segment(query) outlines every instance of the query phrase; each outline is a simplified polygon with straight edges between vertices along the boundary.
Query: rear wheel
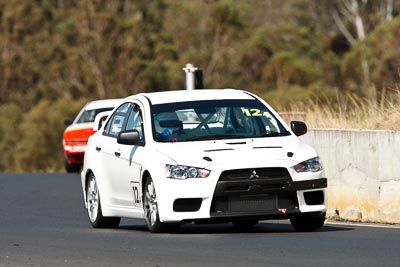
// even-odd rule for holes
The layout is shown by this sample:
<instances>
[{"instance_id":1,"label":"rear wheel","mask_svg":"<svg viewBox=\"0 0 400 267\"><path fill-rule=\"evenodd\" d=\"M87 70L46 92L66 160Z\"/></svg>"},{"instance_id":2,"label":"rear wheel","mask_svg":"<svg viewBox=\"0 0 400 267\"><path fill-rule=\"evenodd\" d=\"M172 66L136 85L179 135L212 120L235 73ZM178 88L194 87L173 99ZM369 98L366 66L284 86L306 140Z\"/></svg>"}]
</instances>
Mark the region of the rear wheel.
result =
<instances>
[{"instance_id":1,"label":"rear wheel","mask_svg":"<svg viewBox=\"0 0 400 267\"><path fill-rule=\"evenodd\" d=\"M86 203L88 215L91 225L95 228L117 228L120 222L120 217L104 217L102 214L101 204L100 200L100 196L97 185L95 177L93 173L91 173L88 179L86 189Z\"/></svg>"},{"instance_id":2,"label":"rear wheel","mask_svg":"<svg viewBox=\"0 0 400 267\"><path fill-rule=\"evenodd\" d=\"M326 212L318 215L308 215L296 217L291 218L290 221L295 230L301 232L307 232L316 230L322 227L324 224L326 216Z\"/></svg>"},{"instance_id":3,"label":"rear wheel","mask_svg":"<svg viewBox=\"0 0 400 267\"><path fill-rule=\"evenodd\" d=\"M148 177L145 184L144 188L143 199L144 213L147 226L150 232L154 233L166 231L166 227L164 223L160 222L159 215L157 200L154 184L151 177Z\"/></svg>"}]
</instances>

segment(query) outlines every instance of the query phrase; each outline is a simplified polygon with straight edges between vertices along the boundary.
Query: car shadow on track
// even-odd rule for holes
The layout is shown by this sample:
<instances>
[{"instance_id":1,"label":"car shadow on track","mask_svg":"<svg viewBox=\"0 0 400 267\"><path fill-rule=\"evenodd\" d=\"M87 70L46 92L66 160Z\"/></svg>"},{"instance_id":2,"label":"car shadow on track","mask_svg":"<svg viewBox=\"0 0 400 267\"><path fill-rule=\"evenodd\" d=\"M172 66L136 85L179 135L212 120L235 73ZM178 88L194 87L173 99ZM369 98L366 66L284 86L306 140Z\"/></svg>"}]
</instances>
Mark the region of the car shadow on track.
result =
<instances>
[{"instance_id":1,"label":"car shadow on track","mask_svg":"<svg viewBox=\"0 0 400 267\"><path fill-rule=\"evenodd\" d=\"M247 227L235 227L231 224L227 223L223 224L193 224L195 223L181 225L179 229L168 232L166 233L183 234L241 234L245 233L250 234L257 233L255 234L266 233L264 234L273 233L285 233L290 234L297 233L289 223L279 223L261 222L255 226ZM324 233L322 232L350 231L355 229L347 226L339 226L325 225L320 229L314 232ZM148 232L146 225L138 224L130 225L120 225L119 228L124 230L133 231Z\"/></svg>"}]
</instances>

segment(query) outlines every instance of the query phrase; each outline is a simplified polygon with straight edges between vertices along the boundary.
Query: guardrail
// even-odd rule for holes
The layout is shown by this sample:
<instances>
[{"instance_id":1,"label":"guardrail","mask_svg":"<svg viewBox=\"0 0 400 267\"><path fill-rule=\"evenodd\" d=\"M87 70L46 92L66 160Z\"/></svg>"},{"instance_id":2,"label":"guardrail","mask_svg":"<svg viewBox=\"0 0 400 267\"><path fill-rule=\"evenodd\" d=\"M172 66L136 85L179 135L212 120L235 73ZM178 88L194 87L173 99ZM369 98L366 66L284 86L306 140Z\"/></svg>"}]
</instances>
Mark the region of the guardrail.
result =
<instances>
[{"instance_id":1,"label":"guardrail","mask_svg":"<svg viewBox=\"0 0 400 267\"><path fill-rule=\"evenodd\" d=\"M328 217L345 220L369 222L390 223L400 223L400 132L390 131L360 130L325 129L311 129L306 135L301 137L304 142L314 147L322 158L328 180Z\"/></svg>"}]
</instances>

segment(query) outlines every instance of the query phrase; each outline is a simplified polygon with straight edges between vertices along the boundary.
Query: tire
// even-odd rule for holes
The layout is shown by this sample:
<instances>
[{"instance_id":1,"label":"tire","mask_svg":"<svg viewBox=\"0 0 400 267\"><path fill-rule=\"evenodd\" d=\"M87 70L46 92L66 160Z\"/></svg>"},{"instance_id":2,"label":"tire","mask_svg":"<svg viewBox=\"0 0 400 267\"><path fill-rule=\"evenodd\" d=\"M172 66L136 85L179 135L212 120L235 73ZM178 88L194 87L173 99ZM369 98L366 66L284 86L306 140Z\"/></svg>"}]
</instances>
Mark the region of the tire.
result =
<instances>
[{"instance_id":1,"label":"tire","mask_svg":"<svg viewBox=\"0 0 400 267\"><path fill-rule=\"evenodd\" d=\"M76 173L80 171L81 167L81 165L77 164L68 164L67 160L65 163L65 169L67 173Z\"/></svg>"},{"instance_id":2,"label":"tire","mask_svg":"<svg viewBox=\"0 0 400 267\"><path fill-rule=\"evenodd\" d=\"M160 222L158 209L157 200L154 184L151 177L148 177L145 183L143 194L143 206L145 219L148 230L152 233L158 233L166 231L166 226L164 223Z\"/></svg>"},{"instance_id":3,"label":"tire","mask_svg":"<svg viewBox=\"0 0 400 267\"><path fill-rule=\"evenodd\" d=\"M259 221L258 220L254 220L248 219L250 220L241 220L232 222L235 228L249 228L254 226L258 224Z\"/></svg>"},{"instance_id":4,"label":"tire","mask_svg":"<svg viewBox=\"0 0 400 267\"><path fill-rule=\"evenodd\" d=\"M86 188L86 204L89 220L93 228L117 228L120 222L120 217L104 217L102 214L101 204L100 200L100 196L97 185L95 177L93 173L91 173L88 178Z\"/></svg>"},{"instance_id":5,"label":"tire","mask_svg":"<svg viewBox=\"0 0 400 267\"><path fill-rule=\"evenodd\" d=\"M291 218L290 221L295 230L301 232L308 232L316 230L322 227L324 224L326 216L326 212L318 215L308 215L296 217Z\"/></svg>"}]
</instances>

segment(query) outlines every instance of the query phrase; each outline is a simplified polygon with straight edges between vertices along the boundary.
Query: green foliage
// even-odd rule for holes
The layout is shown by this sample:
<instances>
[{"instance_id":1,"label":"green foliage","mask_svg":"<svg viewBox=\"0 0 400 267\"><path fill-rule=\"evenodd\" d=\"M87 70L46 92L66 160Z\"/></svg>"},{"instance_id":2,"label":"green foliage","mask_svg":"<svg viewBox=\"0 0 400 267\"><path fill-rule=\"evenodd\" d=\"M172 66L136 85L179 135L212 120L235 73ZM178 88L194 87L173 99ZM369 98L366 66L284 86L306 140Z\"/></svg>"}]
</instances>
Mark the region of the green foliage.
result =
<instances>
[{"instance_id":1,"label":"green foliage","mask_svg":"<svg viewBox=\"0 0 400 267\"><path fill-rule=\"evenodd\" d=\"M314 62L308 58L303 58L296 55L290 52L280 52L275 54L271 59L268 65L265 67L262 80L266 86L274 88L278 88L286 86L290 84L295 84L299 85L304 86L308 85L315 81L320 80L322 75L321 70Z\"/></svg>"},{"instance_id":2,"label":"green foliage","mask_svg":"<svg viewBox=\"0 0 400 267\"><path fill-rule=\"evenodd\" d=\"M62 135L65 128L63 123L66 118L73 118L86 102L84 99L76 101L67 98L52 102L48 100L41 100L29 113L24 116L23 122L15 126L20 135L20 141L16 144L14 158L17 171L23 172L42 171L61 171L63 166Z\"/></svg>"},{"instance_id":3,"label":"green foliage","mask_svg":"<svg viewBox=\"0 0 400 267\"><path fill-rule=\"evenodd\" d=\"M347 81L347 87L363 95L359 86L362 81L361 57L362 54L366 55L366 59L370 68L372 82L381 94L387 92L387 91L392 94L397 94L396 88L399 82L400 74L398 66L400 66L400 52L398 48L398 44L400 40L400 17L390 22L385 23L380 26L372 33L367 37L365 41L358 43L350 52L346 54L342 62L342 72Z\"/></svg>"},{"instance_id":4,"label":"green foliage","mask_svg":"<svg viewBox=\"0 0 400 267\"><path fill-rule=\"evenodd\" d=\"M297 85L285 86L278 89L269 91L263 94L262 97L268 101L271 105L279 110L291 110L301 104L307 105L311 103L315 106L316 105L321 105L330 104L336 102L336 94L335 90L328 85L321 82L316 82L306 87Z\"/></svg>"},{"instance_id":5,"label":"green foliage","mask_svg":"<svg viewBox=\"0 0 400 267\"><path fill-rule=\"evenodd\" d=\"M400 37L400 17L391 22L383 24L374 31L366 40L367 53L367 57L371 70L371 77L377 88L385 88L393 90L399 82L400 74L399 68L400 64L400 51L398 48Z\"/></svg>"},{"instance_id":6,"label":"green foliage","mask_svg":"<svg viewBox=\"0 0 400 267\"><path fill-rule=\"evenodd\" d=\"M56 3L52 1L30 1L26 2L10 1L6 5L2 14L0 24L1 35L0 46L4 48L3 58L5 62L0 73L3 82L0 86L2 92L11 89L15 90L17 101L22 101L21 96L29 97L27 109L36 104L42 99L54 99L67 96L74 98L86 97L105 98L115 96L124 96L143 91L149 91L161 86L166 79L158 74L149 79L149 72L162 73L164 63L169 57L171 46L165 54L169 39L163 36L163 17L165 6L162 0L151 1L80 1L73 4ZM0 94L0 102L7 101L7 94Z\"/></svg>"},{"instance_id":7,"label":"green foliage","mask_svg":"<svg viewBox=\"0 0 400 267\"><path fill-rule=\"evenodd\" d=\"M0 106L0 149L1 153L0 162L0 172L10 172L15 170L15 155L14 151L15 147L20 139L20 135L18 130L18 126L19 126L22 120L22 112L21 108L14 103L7 103L7 104Z\"/></svg>"},{"instance_id":8,"label":"green foliage","mask_svg":"<svg viewBox=\"0 0 400 267\"><path fill-rule=\"evenodd\" d=\"M214 6L211 14L212 22L213 25L220 25L220 27L225 28L228 30L231 28L240 28L242 25L242 20L240 16L240 13L236 6L230 1L218 1L216 5Z\"/></svg>"}]
</instances>

